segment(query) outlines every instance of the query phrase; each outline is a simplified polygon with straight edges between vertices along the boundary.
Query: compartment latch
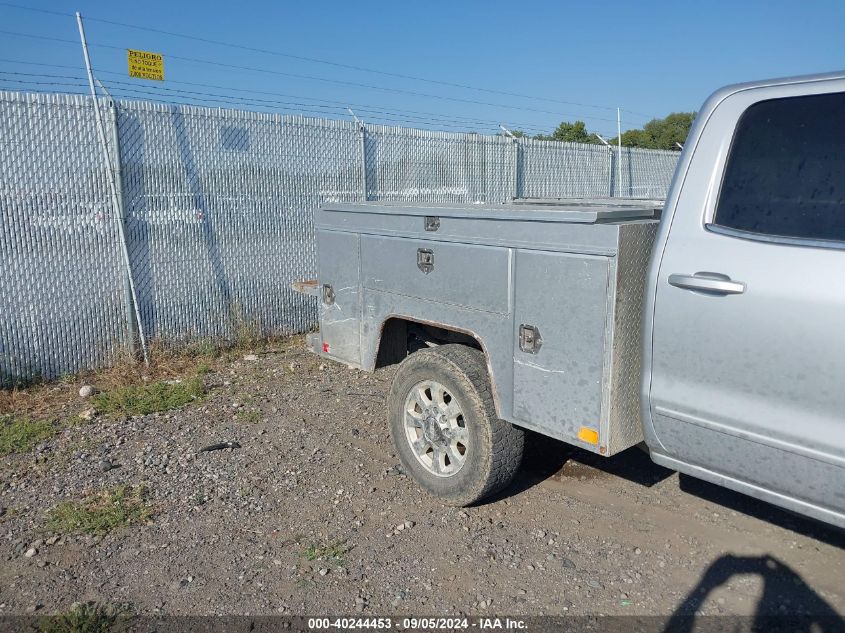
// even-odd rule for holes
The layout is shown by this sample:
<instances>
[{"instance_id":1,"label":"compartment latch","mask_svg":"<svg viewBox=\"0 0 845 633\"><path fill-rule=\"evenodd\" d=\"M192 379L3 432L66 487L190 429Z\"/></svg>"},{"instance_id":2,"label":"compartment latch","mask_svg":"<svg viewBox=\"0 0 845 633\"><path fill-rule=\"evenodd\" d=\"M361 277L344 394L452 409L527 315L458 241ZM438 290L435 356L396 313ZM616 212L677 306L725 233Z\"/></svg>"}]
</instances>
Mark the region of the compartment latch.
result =
<instances>
[{"instance_id":1,"label":"compartment latch","mask_svg":"<svg viewBox=\"0 0 845 633\"><path fill-rule=\"evenodd\" d=\"M331 284L324 284L322 287L322 300L325 305L333 305L335 302L335 292Z\"/></svg>"},{"instance_id":2,"label":"compartment latch","mask_svg":"<svg viewBox=\"0 0 845 633\"><path fill-rule=\"evenodd\" d=\"M519 328L519 347L522 352L537 354L542 345L542 339L539 330L536 326L524 324L521 324Z\"/></svg>"},{"instance_id":3,"label":"compartment latch","mask_svg":"<svg viewBox=\"0 0 845 633\"><path fill-rule=\"evenodd\" d=\"M428 274L434 269L434 254L432 249L427 249L419 248L417 251L417 266L424 274Z\"/></svg>"},{"instance_id":4,"label":"compartment latch","mask_svg":"<svg viewBox=\"0 0 845 633\"><path fill-rule=\"evenodd\" d=\"M440 218L437 216L425 216L424 223L424 227L425 231L436 232L440 227Z\"/></svg>"}]
</instances>

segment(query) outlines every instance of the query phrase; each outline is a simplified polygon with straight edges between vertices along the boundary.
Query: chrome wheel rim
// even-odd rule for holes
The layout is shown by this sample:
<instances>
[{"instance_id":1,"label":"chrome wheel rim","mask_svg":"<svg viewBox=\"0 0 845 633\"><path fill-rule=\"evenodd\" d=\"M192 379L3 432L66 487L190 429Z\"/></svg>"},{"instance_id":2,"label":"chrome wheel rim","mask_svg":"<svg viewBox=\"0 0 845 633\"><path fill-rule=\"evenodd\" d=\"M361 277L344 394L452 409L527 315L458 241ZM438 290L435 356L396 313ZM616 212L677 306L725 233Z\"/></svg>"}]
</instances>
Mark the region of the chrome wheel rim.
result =
<instances>
[{"instance_id":1,"label":"chrome wheel rim","mask_svg":"<svg viewBox=\"0 0 845 633\"><path fill-rule=\"evenodd\" d=\"M418 383L411 388L405 402L404 413L404 426L406 439L417 461L430 473L439 477L452 477L460 471L466 460L469 436L463 412L459 402L448 389L438 382L429 380Z\"/></svg>"}]
</instances>

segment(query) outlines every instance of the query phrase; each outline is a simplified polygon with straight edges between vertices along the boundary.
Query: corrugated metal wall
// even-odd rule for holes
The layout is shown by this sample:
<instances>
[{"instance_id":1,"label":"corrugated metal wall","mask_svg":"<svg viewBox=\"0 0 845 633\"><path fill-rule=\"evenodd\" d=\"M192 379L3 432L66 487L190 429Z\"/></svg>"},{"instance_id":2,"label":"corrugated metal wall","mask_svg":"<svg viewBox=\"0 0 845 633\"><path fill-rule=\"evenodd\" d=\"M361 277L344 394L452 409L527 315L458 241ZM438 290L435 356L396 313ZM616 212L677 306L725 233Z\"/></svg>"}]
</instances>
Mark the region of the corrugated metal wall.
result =
<instances>
[{"instance_id":1,"label":"corrugated metal wall","mask_svg":"<svg viewBox=\"0 0 845 633\"><path fill-rule=\"evenodd\" d=\"M622 183L616 184L616 160L606 147L478 135L435 132L251 112L148 103L102 101L108 140L120 148L109 147L113 165L120 167L126 240L146 337L185 341L204 338L233 338L245 330L267 334L305 331L316 323L316 303L291 291L290 282L316 274L312 213L323 201L392 200L439 202L504 202L514 197L633 195L639 197L664 197L677 159L677 153L624 149ZM109 184L89 98L69 95L40 95L0 92L0 354L0 383L53 376L109 364L129 349L133 327L118 227L120 212L111 208Z\"/></svg>"}]
</instances>

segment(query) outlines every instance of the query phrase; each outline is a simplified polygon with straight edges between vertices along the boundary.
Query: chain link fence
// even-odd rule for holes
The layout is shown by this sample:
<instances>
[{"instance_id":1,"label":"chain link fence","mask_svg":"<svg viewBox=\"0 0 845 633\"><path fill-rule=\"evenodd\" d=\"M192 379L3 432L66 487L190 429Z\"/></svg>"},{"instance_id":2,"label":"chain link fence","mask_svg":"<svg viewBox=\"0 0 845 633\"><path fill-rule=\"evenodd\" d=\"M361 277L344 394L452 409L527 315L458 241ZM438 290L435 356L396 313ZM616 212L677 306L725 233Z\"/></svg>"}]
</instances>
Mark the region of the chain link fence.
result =
<instances>
[{"instance_id":1,"label":"chain link fence","mask_svg":"<svg viewBox=\"0 0 845 633\"><path fill-rule=\"evenodd\" d=\"M113 361L117 353L128 345L127 316L125 312L124 268L108 185L109 173L104 168L91 101L75 96L56 95L42 96L0 93L0 302L0 383L40 376L53 377L78 368L99 366Z\"/></svg>"},{"instance_id":2,"label":"chain link fence","mask_svg":"<svg viewBox=\"0 0 845 633\"><path fill-rule=\"evenodd\" d=\"M316 306L304 296L292 292L290 282L312 276L316 267L310 214L322 201L353 201L359 199L363 187L358 129L350 123L286 117L245 112L168 106L160 104L134 103L120 105L118 126L128 245L145 334L172 341L206 338L231 338L247 330L259 333L304 331L316 321Z\"/></svg>"},{"instance_id":3,"label":"chain link fence","mask_svg":"<svg viewBox=\"0 0 845 633\"><path fill-rule=\"evenodd\" d=\"M503 202L515 196L515 144L505 137L428 131L373 125L364 128L367 183L367 199L372 200L390 200L440 203L453 202L458 203Z\"/></svg>"},{"instance_id":4,"label":"chain link fence","mask_svg":"<svg viewBox=\"0 0 845 633\"><path fill-rule=\"evenodd\" d=\"M651 150L635 148L622 148L622 173L619 187L614 186L614 195L623 197L642 198L665 198L673 176L679 153L673 151ZM617 159L614 152L614 164Z\"/></svg>"},{"instance_id":5,"label":"chain link fence","mask_svg":"<svg viewBox=\"0 0 845 633\"><path fill-rule=\"evenodd\" d=\"M607 147L420 130L251 112L143 102L102 102L112 167L104 166L91 99L77 95L40 95L0 92L0 297L0 383L7 384L109 365L131 350L135 340L135 320L118 227L122 221L145 336L170 342L300 332L316 325L316 302L290 290L291 281L314 277L316 271L312 211L326 201L393 200L431 202L500 203L519 197L631 196L664 198L677 160L677 153L623 149L621 182L617 183L617 158ZM122 208L113 209L108 189L113 172L121 192Z\"/></svg>"},{"instance_id":6,"label":"chain link fence","mask_svg":"<svg viewBox=\"0 0 845 633\"><path fill-rule=\"evenodd\" d=\"M518 143L518 192L520 196L529 198L570 197L605 197L614 195L616 189L615 182L616 155L604 145L595 145L542 141L530 139L520 139Z\"/></svg>"}]
</instances>

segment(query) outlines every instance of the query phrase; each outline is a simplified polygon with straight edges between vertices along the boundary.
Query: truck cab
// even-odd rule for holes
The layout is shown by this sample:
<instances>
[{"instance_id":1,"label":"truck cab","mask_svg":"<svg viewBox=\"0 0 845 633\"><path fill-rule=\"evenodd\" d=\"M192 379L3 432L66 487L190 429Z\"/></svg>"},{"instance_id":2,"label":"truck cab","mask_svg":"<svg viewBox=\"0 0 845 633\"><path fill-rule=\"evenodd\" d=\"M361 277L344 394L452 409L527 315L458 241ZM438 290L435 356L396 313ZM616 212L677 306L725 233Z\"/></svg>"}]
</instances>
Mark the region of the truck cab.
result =
<instances>
[{"instance_id":1,"label":"truck cab","mask_svg":"<svg viewBox=\"0 0 845 633\"><path fill-rule=\"evenodd\" d=\"M644 314L641 410L646 440L655 462L842 526L845 502L845 184L845 80L840 74L733 85L714 93L701 109L677 167L652 253Z\"/></svg>"}]
</instances>

